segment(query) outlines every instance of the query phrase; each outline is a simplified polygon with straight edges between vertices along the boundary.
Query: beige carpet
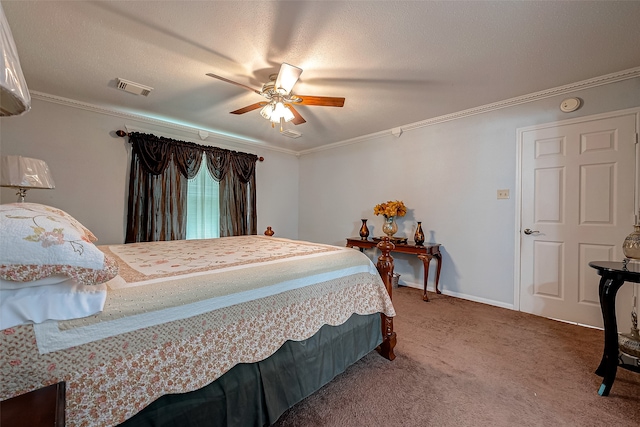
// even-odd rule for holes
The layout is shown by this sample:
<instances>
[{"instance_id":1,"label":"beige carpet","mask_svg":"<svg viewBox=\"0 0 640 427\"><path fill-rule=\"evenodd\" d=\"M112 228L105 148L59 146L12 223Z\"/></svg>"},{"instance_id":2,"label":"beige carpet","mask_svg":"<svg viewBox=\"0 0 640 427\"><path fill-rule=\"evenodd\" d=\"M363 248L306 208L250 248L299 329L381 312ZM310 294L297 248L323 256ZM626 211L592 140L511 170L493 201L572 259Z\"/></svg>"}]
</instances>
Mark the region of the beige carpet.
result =
<instances>
[{"instance_id":1,"label":"beige carpet","mask_svg":"<svg viewBox=\"0 0 640 427\"><path fill-rule=\"evenodd\" d=\"M395 329L398 335L397 358L392 363L372 352L320 390L285 413L275 425L280 427L331 426L568 426L640 426L640 374L620 369L609 397L601 397L596 393L602 379L593 373L601 360L603 344L603 332L496 307L432 293L430 302L422 302L420 290L402 287L394 291L394 304L396 308Z\"/></svg>"}]
</instances>

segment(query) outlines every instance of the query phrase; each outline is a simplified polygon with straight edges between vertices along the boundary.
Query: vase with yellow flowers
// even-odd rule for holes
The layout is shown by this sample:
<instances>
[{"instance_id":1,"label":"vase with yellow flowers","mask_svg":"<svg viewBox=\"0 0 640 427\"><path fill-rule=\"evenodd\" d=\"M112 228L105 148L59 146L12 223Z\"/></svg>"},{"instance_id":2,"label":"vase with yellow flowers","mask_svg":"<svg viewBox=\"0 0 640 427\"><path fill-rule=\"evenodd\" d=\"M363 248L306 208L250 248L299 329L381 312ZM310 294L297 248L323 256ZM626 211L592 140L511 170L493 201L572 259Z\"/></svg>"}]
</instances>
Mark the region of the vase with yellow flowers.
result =
<instances>
[{"instance_id":1,"label":"vase with yellow flowers","mask_svg":"<svg viewBox=\"0 0 640 427\"><path fill-rule=\"evenodd\" d=\"M405 215L407 211L406 207L402 201L395 200L397 201L389 201L379 204L374 207L374 215L383 215L385 219L385 223L383 225L382 230L387 236L392 237L397 232L398 228L396 221L396 217L401 217Z\"/></svg>"}]
</instances>

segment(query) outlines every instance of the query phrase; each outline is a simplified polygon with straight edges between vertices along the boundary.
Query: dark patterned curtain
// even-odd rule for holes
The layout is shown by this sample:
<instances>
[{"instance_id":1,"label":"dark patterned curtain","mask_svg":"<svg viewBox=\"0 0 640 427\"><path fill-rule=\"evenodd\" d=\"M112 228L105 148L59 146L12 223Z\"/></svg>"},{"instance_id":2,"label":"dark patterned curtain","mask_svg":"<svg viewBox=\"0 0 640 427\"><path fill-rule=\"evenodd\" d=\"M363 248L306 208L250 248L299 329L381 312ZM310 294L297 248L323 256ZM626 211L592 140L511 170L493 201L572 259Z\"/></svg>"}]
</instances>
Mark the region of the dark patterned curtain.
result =
<instances>
[{"instance_id":1,"label":"dark patterned curtain","mask_svg":"<svg viewBox=\"0 0 640 427\"><path fill-rule=\"evenodd\" d=\"M230 157L230 167L228 172L220 181L220 236L230 236L242 234L242 230L255 230L252 234L257 234L256 196L255 193L255 160L252 161L251 155L240 153Z\"/></svg>"},{"instance_id":2,"label":"dark patterned curtain","mask_svg":"<svg viewBox=\"0 0 640 427\"><path fill-rule=\"evenodd\" d=\"M258 156L248 154L140 133L130 133L129 140L132 145L132 155L130 172L126 243L184 239L186 235L187 180L195 177L201 165L204 152L207 166L214 179L220 182L220 236L227 236L257 234L257 221L255 187L255 164Z\"/></svg>"}]
</instances>

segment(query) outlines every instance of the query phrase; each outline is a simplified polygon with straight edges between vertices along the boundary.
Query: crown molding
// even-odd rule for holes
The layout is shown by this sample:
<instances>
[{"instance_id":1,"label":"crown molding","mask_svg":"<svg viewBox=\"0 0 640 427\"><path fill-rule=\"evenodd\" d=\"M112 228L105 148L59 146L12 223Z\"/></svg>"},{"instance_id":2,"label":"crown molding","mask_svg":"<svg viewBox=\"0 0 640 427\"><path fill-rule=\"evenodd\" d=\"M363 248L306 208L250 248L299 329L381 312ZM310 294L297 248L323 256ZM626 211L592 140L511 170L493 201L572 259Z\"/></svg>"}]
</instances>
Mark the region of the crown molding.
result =
<instances>
[{"instance_id":1,"label":"crown molding","mask_svg":"<svg viewBox=\"0 0 640 427\"><path fill-rule=\"evenodd\" d=\"M324 151L388 136L394 130L390 129L369 134L306 150L297 151L264 145L261 141L227 135L214 130L200 128L184 125L114 109L102 107L79 101L35 91L30 91L32 98L101 114L139 121L196 135L203 140L211 138L249 147L253 149L257 147L272 151L298 156ZM580 90L586 89L630 79L640 77L640 67L637 67L605 75L557 87L469 109L416 122L394 128L405 132L471 116L510 107ZM207 138L202 138L202 133L208 133Z\"/></svg>"},{"instance_id":2,"label":"crown molding","mask_svg":"<svg viewBox=\"0 0 640 427\"><path fill-rule=\"evenodd\" d=\"M630 69L621 71L594 78L557 87L489 104L423 121L417 122L406 126L402 126L402 130L410 130L460 118L497 110L531 102L559 95L613 83L638 77L640 77L640 67Z\"/></svg>"},{"instance_id":3,"label":"crown molding","mask_svg":"<svg viewBox=\"0 0 640 427\"><path fill-rule=\"evenodd\" d=\"M514 106L580 90L586 89L630 79L640 77L640 67L629 69L569 84L489 104L425 120L362 136L299 152L299 156L363 142L387 136L395 130L399 128L401 132L409 131L471 116Z\"/></svg>"},{"instance_id":4,"label":"crown molding","mask_svg":"<svg viewBox=\"0 0 640 427\"><path fill-rule=\"evenodd\" d=\"M328 150L364 142L379 138L386 137L390 136L390 130L386 130L378 132L360 136L350 139L337 142L306 150L301 151L297 154L300 156ZM400 128L404 130L404 126Z\"/></svg>"},{"instance_id":5,"label":"crown molding","mask_svg":"<svg viewBox=\"0 0 640 427\"><path fill-rule=\"evenodd\" d=\"M69 107L120 118L138 121L154 125L195 135L194 141L210 141L220 140L243 146L250 147L254 150L258 148L287 154L297 156L298 152L282 148L268 146L260 141L247 138L235 137L213 130L200 128L171 122L167 120L158 119L114 109L102 107L92 104L53 95L36 91L29 91L32 98Z\"/></svg>"}]
</instances>

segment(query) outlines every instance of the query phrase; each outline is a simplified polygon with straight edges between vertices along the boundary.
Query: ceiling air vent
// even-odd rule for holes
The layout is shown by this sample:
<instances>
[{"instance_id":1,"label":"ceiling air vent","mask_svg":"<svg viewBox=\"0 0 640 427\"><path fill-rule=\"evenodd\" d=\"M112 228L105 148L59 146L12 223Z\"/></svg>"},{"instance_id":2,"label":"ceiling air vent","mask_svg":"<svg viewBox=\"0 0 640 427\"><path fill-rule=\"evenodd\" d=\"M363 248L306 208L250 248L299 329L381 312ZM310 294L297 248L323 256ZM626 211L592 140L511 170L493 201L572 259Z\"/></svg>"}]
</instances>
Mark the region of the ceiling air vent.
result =
<instances>
[{"instance_id":1,"label":"ceiling air vent","mask_svg":"<svg viewBox=\"0 0 640 427\"><path fill-rule=\"evenodd\" d=\"M299 132L290 129L286 129L281 132L282 135L292 138L298 138L302 136L303 135Z\"/></svg>"},{"instance_id":2,"label":"ceiling air vent","mask_svg":"<svg viewBox=\"0 0 640 427\"><path fill-rule=\"evenodd\" d=\"M154 88L137 83L120 78L117 78L117 88L124 91L138 95L147 96Z\"/></svg>"}]
</instances>

